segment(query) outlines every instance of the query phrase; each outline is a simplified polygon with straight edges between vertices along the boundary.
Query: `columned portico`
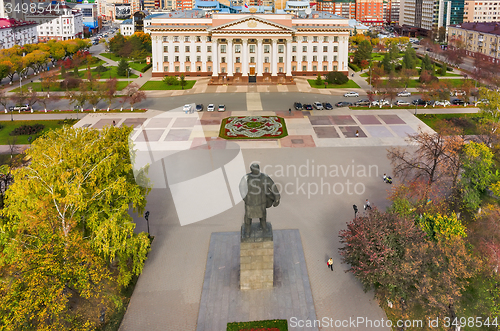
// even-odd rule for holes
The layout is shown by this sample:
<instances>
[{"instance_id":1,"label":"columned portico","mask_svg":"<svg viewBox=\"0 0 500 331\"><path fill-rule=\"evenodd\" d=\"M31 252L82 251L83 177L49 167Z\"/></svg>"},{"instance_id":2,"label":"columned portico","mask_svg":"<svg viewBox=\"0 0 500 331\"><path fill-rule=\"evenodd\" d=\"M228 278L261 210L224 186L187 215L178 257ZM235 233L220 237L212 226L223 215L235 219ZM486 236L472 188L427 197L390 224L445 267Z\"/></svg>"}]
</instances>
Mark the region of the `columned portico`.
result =
<instances>
[{"instance_id":1,"label":"columned portico","mask_svg":"<svg viewBox=\"0 0 500 331\"><path fill-rule=\"evenodd\" d=\"M292 49L291 45L292 43L291 39L287 39L286 42L286 60L285 64L286 70L286 76L292 76Z\"/></svg>"},{"instance_id":2,"label":"columned portico","mask_svg":"<svg viewBox=\"0 0 500 331\"><path fill-rule=\"evenodd\" d=\"M262 39L258 39L257 42L258 47L257 48L257 76L260 76L261 78L263 71L263 63L262 59L263 49L262 45L263 41Z\"/></svg>"},{"instance_id":3,"label":"columned portico","mask_svg":"<svg viewBox=\"0 0 500 331\"><path fill-rule=\"evenodd\" d=\"M227 42L228 42L227 49L228 54L227 75L230 77L232 77L234 73L233 72L234 65L233 54L234 51L233 46L233 41L232 39L228 39Z\"/></svg>"}]
</instances>

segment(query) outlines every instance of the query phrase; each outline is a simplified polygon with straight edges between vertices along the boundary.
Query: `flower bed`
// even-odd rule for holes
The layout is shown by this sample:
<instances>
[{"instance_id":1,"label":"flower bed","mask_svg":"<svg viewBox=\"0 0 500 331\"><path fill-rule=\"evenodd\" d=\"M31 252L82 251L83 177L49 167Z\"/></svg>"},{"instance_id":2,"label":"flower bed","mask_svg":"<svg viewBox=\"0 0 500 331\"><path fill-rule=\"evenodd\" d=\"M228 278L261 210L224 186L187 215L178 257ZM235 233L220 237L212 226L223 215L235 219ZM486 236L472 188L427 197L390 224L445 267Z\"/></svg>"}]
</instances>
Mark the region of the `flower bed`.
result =
<instances>
[{"instance_id":1,"label":"flower bed","mask_svg":"<svg viewBox=\"0 0 500 331\"><path fill-rule=\"evenodd\" d=\"M284 119L277 116L238 116L234 117L229 117L222 120L219 136L225 139L279 139L287 136L288 135Z\"/></svg>"}]
</instances>

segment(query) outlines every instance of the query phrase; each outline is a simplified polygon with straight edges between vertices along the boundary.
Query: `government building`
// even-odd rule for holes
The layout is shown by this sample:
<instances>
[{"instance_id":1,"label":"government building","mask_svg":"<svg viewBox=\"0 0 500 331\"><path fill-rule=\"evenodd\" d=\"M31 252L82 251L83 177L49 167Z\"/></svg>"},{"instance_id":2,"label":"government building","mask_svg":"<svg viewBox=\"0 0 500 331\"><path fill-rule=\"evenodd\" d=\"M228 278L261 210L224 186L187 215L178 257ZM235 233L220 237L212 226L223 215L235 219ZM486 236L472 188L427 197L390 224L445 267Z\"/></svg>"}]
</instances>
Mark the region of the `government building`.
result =
<instances>
[{"instance_id":1,"label":"government building","mask_svg":"<svg viewBox=\"0 0 500 331\"><path fill-rule=\"evenodd\" d=\"M328 13L314 12L308 15L243 13L235 14L205 14L196 11L167 13L152 18L145 30L152 35L152 53L153 77L159 77L167 75L211 76L214 84L263 83L289 83L293 81L292 76L313 76L333 71L348 72L348 41L351 30L348 23L348 19Z\"/></svg>"}]
</instances>

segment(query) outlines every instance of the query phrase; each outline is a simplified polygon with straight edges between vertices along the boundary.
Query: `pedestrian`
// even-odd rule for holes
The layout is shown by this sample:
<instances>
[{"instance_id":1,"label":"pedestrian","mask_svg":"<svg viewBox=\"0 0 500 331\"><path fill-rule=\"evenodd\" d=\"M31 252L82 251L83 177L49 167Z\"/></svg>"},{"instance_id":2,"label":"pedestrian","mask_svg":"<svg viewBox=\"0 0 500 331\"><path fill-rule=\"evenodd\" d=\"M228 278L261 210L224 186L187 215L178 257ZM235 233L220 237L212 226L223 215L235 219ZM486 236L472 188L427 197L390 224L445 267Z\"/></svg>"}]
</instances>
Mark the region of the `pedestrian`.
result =
<instances>
[{"instance_id":1,"label":"pedestrian","mask_svg":"<svg viewBox=\"0 0 500 331\"><path fill-rule=\"evenodd\" d=\"M371 208L372 210L371 205L368 199L366 199L364 207L365 210L370 209L371 211Z\"/></svg>"},{"instance_id":2,"label":"pedestrian","mask_svg":"<svg viewBox=\"0 0 500 331\"><path fill-rule=\"evenodd\" d=\"M291 115L291 108L289 108L289 115Z\"/></svg>"},{"instance_id":3,"label":"pedestrian","mask_svg":"<svg viewBox=\"0 0 500 331\"><path fill-rule=\"evenodd\" d=\"M387 178L386 174L384 172L383 177L383 181L386 182Z\"/></svg>"},{"instance_id":4,"label":"pedestrian","mask_svg":"<svg viewBox=\"0 0 500 331\"><path fill-rule=\"evenodd\" d=\"M114 127L116 124L115 120L114 119L112 123Z\"/></svg>"},{"instance_id":5,"label":"pedestrian","mask_svg":"<svg viewBox=\"0 0 500 331\"><path fill-rule=\"evenodd\" d=\"M355 136L358 137L359 137L359 130L356 130Z\"/></svg>"},{"instance_id":6,"label":"pedestrian","mask_svg":"<svg viewBox=\"0 0 500 331\"><path fill-rule=\"evenodd\" d=\"M333 259L331 258L329 258L327 262L327 266L332 269L330 270L333 271Z\"/></svg>"},{"instance_id":7,"label":"pedestrian","mask_svg":"<svg viewBox=\"0 0 500 331\"><path fill-rule=\"evenodd\" d=\"M142 74L140 74L140 78L142 78Z\"/></svg>"}]
</instances>

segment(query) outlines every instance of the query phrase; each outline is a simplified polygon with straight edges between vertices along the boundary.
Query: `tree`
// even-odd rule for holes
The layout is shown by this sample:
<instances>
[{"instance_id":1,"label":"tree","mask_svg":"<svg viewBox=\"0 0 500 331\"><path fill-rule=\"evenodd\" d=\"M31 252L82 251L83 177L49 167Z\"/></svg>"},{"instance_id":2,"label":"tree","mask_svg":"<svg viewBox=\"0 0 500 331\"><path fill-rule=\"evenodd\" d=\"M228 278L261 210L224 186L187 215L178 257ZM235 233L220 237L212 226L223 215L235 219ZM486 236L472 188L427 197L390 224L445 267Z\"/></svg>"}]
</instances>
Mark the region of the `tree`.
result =
<instances>
[{"instance_id":1,"label":"tree","mask_svg":"<svg viewBox=\"0 0 500 331\"><path fill-rule=\"evenodd\" d=\"M123 58L122 58L119 63L117 68L117 72L118 76L125 77L127 76L127 72L129 69L129 65L127 61Z\"/></svg>"},{"instance_id":2,"label":"tree","mask_svg":"<svg viewBox=\"0 0 500 331\"><path fill-rule=\"evenodd\" d=\"M122 98L124 102L128 102L129 103L131 107L131 111L133 111L133 107L135 104L140 102L146 99L146 95L144 91L140 90L138 85L134 83L132 83L128 85L124 91L124 97Z\"/></svg>"},{"instance_id":3,"label":"tree","mask_svg":"<svg viewBox=\"0 0 500 331\"><path fill-rule=\"evenodd\" d=\"M177 77L173 76L164 76L162 80L165 84L170 86L174 85L178 85L179 83L179 81Z\"/></svg>"},{"instance_id":4,"label":"tree","mask_svg":"<svg viewBox=\"0 0 500 331\"><path fill-rule=\"evenodd\" d=\"M447 71L447 64L445 63L443 63L440 69L440 75L444 77L445 75L446 77Z\"/></svg>"},{"instance_id":5,"label":"tree","mask_svg":"<svg viewBox=\"0 0 500 331\"><path fill-rule=\"evenodd\" d=\"M438 42L444 42L446 38L446 27L443 26L438 29Z\"/></svg>"},{"instance_id":6,"label":"tree","mask_svg":"<svg viewBox=\"0 0 500 331\"><path fill-rule=\"evenodd\" d=\"M400 72L398 79L400 82L402 87L403 85L406 90L412 78L412 77L417 76L418 73L417 70L413 69L403 68Z\"/></svg>"},{"instance_id":7,"label":"tree","mask_svg":"<svg viewBox=\"0 0 500 331\"><path fill-rule=\"evenodd\" d=\"M417 59L416 52L411 45L412 44L408 44L405 51L403 58L403 68L408 69L415 69L416 67Z\"/></svg>"},{"instance_id":8,"label":"tree","mask_svg":"<svg viewBox=\"0 0 500 331\"><path fill-rule=\"evenodd\" d=\"M439 213L435 214L430 214L424 213L417 221L419 225L422 229L427 235L429 239L434 240L446 240L455 238L457 236L462 237L466 237L466 228L457 217L456 214L447 215L443 215Z\"/></svg>"},{"instance_id":9,"label":"tree","mask_svg":"<svg viewBox=\"0 0 500 331\"><path fill-rule=\"evenodd\" d=\"M389 74L394 72L395 70L394 66L392 63L391 57L390 54L386 53L384 56L382 61L381 64L386 74Z\"/></svg>"},{"instance_id":10,"label":"tree","mask_svg":"<svg viewBox=\"0 0 500 331\"><path fill-rule=\"evenodd\" d=\"M92 107L94 112L96 111L96 107L97 105L103 97L103 93L99 90L93 91L88 92L88 101L91 106L92 104Z\"/></svg>"},{"instance_id":11,"label":"tree","mask_svg":"<svg viewBox=\"0 0 500 331\"><path fill-rule=\"evenodd\" d=\"M357 50L354 53L354 57L353 62L358 65L360 64L362 60L365 60L370 61L373 48L372 47L369 41L365 40L364 40L359 43Z\"/></svg>"},{"instance_id":12,"label":"tree","mask_svg":"<svg viewBox=\"0 0 500 331\"><path fill-rule=\"evenodd\" d=\"M107 111L109 111L111 105L115 98L115 94L117 90L118 79L114 78L109 78L105 83L104 87L105 87L103 98L107 101L108 107L107 106Z\"/></svg>"},{"instance_id":13,"label":"tree","mask_svg":"<svg viewBox=\"0 0 500 331\"><path fill-rule=\"evenodd\" d=\"M42 96L42 97L39 98L39 102L43 105L45 113L46 111L47 113L47 105L51 103L52 102L54 102L58 99L53 95L48 94L47 97Z\"/></svg>"},{"instance_id":14,"label":"tree","mask_svg":"<svg viewBox=\"0 0 500 331\"><path fill-rule=\"evenodd\" d=\"M0 106L1 104L4 108L5 113L8 113L7 106L9 102L10 98L11 97L7 96L5 89L1 89L0 92Z\"/></svg>"},{"instance_id":15,"label":"tree","mask_svg":"<svg viewBox=\"0 0 500 331\"><path fill-rule=\"evenodd\" d=\"M120 286L126 286L133 276L141 273L149 246L149 240L144 233L134 234L135 225L128 211L130 206L142 213L146 202L145 197L148 191L135 183L129 151L128 138L133 129L109 127L99 130L65 127L48 132L34 141L26 153L33 162L13 172L14 182L6 194L6 203L0 223L0 246L3 253L0 259L4 279L9 282L0 282L0 322L6 329L33 328L40 330L87 330L96 326L98 313L80 316L72 309L73 302L98 297L103 289L104 282L116 278L111 271L111 265L116 266L118 274L116 280Z\"/></svg>"},{"instance_id":16,"label":"tree","mask_svg":"<svg viewBox=\"0 0 500 331\"><path fill-rule=\"evenodd\" d=\"M318 74L315 82L316 85L319 86L323 85L323 81L320 74Z\"/></svg>"},{"instance_id":17,"label":"tree","mask_svg":"<svg viewBox=\"0 0 500 331\"><path fill-rule=\"evenodd\" d=\"M182 74L181 74L179 83L181 87L181 89L184 89L184 85L185 86L187 82L186 83L185 76ZM319 75L317 76L320 78L322 78Z\"/></svg>"},{"instance_id":18,"label":"tree","mask_svg":"<svg viewBox=\"0 0 500 331\"><path fill-rule=\"evenodd\" d=\"M434 72L433 70L434 70L432 62L428 55L426 54L423 59L422 57L421 66L421 72L425 71L429 71Z\"/></svg>"},{"instance_id":19,"label":"tree","mask_svg":"<svg viewBox=\"0 0 500 331\"><path fill-rule=\"evenodd\" d=\"M330 84L336 84L338 85L347 83L349 80L349 78L343 73L335 71L331 71L333 72L328 72L325 76L325 80Z\"/></svg>"},{"instance_id":20,"label":"tree","mask_svg":"<svg viewBox=\"0 0 500 331\"><path fill-rule=\"evenodd\" d=\"M88 100L89 93L88 92L87 86L86 84L82 82L79 86L79 90L77 91L72 91L70 90L66 92L66 96L69 100L69 104L74 104L78 112L78 110L83 111L83 107Z\"/></svg>"}]
</instances>

